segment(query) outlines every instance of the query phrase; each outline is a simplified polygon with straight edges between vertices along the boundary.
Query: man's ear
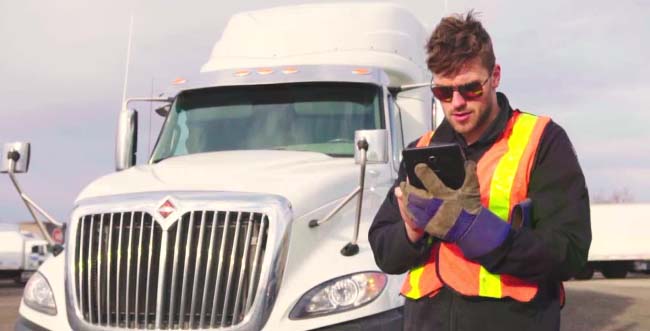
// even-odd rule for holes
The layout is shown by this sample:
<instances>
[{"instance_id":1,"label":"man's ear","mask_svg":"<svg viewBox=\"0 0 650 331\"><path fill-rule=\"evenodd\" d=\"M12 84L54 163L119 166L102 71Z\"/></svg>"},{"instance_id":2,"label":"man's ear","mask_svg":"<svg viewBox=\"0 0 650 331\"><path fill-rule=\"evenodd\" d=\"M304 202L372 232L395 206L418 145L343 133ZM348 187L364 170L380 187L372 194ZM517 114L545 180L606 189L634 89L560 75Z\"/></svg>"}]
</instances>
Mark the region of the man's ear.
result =
<instances>
[{"instance_id":1,"label":"man's ear","mask_svg":"<svg viewBox=\"0 0 650 331\"><path fill-rule=\"evenodd\" d=\"M495 64L492 74L492 84L494 89L498 88L499 84L500 84L501 70L500 66L499 64Z\"/></svg>"}]
</instances>

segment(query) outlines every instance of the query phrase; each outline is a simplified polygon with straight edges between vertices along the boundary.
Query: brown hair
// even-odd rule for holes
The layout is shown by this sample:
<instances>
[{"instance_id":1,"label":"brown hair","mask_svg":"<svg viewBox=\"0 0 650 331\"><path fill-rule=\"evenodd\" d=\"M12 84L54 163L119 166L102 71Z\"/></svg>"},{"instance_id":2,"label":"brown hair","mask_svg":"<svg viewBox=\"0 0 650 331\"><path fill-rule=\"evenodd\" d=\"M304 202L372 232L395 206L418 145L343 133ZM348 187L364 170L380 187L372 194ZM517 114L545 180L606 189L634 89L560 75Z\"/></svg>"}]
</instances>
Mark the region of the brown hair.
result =
<instances>
[{"instance_id":1,"label":"brown hair","mask_svg":"<svg viewBox=\"0 0 650 331\"><path fill-rule=\"evenodd\" d=\"M460 14L444 17L437 26L433 32L426 46L426 50L428 55L427 64L430 71L435 74L448 75L453 75L459 72L462 67L465 63L478 57L487 70L491 71L495 63L495 57L490 36L479 21L475 17L474 13L471 9L464 17Z\"/></svg>"}]
</instances>

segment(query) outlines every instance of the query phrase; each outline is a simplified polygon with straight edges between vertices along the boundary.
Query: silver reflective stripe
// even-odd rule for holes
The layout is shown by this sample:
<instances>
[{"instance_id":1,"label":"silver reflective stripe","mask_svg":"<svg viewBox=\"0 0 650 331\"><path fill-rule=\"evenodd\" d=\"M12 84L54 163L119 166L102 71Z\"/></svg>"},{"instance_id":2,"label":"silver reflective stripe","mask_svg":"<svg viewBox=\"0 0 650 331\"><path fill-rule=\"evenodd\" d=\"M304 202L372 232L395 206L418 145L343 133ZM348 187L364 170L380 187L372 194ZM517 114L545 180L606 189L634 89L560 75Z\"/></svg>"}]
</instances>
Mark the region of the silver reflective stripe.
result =
<instances>
[{"instance_id":1,"label":"silver reflective stripe","mask_svg":"<svg viewBox=\"0 0 650 331\"><path fill-rule=\"evenodd\" d=\"M229 227L230 212L227 212L225 217L222 236L221 241L219 252L219 258L217 268L217 273L215 283L215 289L214 293L212 309L210 327L214 327L216 320L217 313L216 315L217 306L221 284L221 276L223 267L225 246L227 239L227 235Z\"/></svg>"},{"instance_id":2,"label":"silver reflective stripe","mask_svg":"<svg viewBox=\"0 0 650 331\"><path fill-rule=\"evenodd\" d=\"M85 301L83 286L83 271L87 268L87 264L84 268L84 239L85 231L84 233L85 223L84 218L80 218L81 228L79 234L80 239L79 246L79 257L77 261L78 275L78 284L79 288L78 297L78 301L80 305L80 310L83 316L85 314L84 307L84 299Z\"/></svg>"},{"instance_id":3,"label":"silver reflective stripe","mask_svg":"<svg viewBox=\"0 0 650 331\"><path fill-rule=\"evenodd\" d=\"M234 273L234 264L237 252L238 242L239 233L241 225L241 221L242 211L238 215L235 228L235 233L233 239L229 264L227 275L227 279L223 309L222 311L221 326L225 326L229 305L231 287L232 281L232 277Z\"/></svg>"},{"instance_id":4,"label":"silver reflective stripe","mask_svg":"<svg viewBox=\"0 0 650 331\"><path fill-rule=\"evenodd\" d=\"M107 269L106 276L107 274L106 291L106 313L107 325L111 326L111 315L110 311L111 303L110 299L111 297L111 289L110 285L111 281L112 265L112 242L113 222L114 214L112 213L110 217L109 226L108 238L107 249Z\"/></svg>"},{"instance_id":5,"label":"silver reflective stripe","mask_svg":"<svg viewBox=\"0 0 650 331\"><path fill-rule=\"evenodd\" d=\"M163 230L162 234L160 254L159 261L159 270L157 284L157 295L156 308L155 329L159 329L161 328L163 312L163 304L165 291L164 287L166 271L165 270L167 254L168 238L168 232ZM168 328L172 328L169 325Z\"/></svg>"},{"instance_id":6,"label":"silver reflective stripe","mask_svg":"<svg viewBox=\"0 0 650 331\"><path fill-rule=\"evenodd\" d=\"M189 218L189 225L187 237L186 241L184 265L183 268L183 276L181 288L181 293L179 317L179 328L183 328L185 313L185 308L186 290L189 262L190 259L191 243L193 235L194 223L194 211L192 211Z\"/></svg>"},{"instance_id":7,"label":"silver reflective stripe","mask_svg":"<svg viewBox=\"0 0 650 331\"><path fill-rule=\"evenodd\" d=\"M120 223L118 239L117 258L117 269L116 292L116 324L120 325L119 324L120 320L120 295L121 275L120 271L121 267L122 243L122 239L124 220L125 213L120 213Z\"/></svg>"},{"instance_id":8,"label":"silver reflective stripe","mask_svg":"<svg viewBox=\"0 0 650 331\"><path fill-rule=\"evenodd\" d=\"M154 219L150 219L150 225L151 229L149 239L148 253L146 286L145 295L145 305L144 324L145 328L147 328L149 313L150 286L151 280L151 264L153 252L153 245L155 224L153 220ZM163 270L159 273L164 273L164 264L161 264Z\"/></svg>"},{"instance_id":9,"label":"silver reflective stripe","mask_svg":"<svg viewBox=\"0 0 650 331\"><path fill-rule=\"evenodd\" d=\"M194 272L194 277L193 282L191 299L189 324L190 330L193 326L195 317L196 290L197 291L199 273L202 259L202 250L204 231L205 224L205 220L207 212L203 211L200 225L199 236L198 243L197 241L196 258Z\"/></svg>"},{"instance_id":10,"label":"silver reflective stripe","mask_svg":"<svg viewBox=\"0 0 650 331\"><path fill-rule=\"evenodd\" d=\"M129 328L129 323L130 313L129 306L131 294L130 292L131 264L132 247L133 231L134 221L135 217L135 213L132 213L130 219L129 239L128 243L127 254L127 260L126 283L126 292L125 297L126 301L125 306L125 312L126 314L125 319L126 327Z\"/></svg>"},{"instance_id":11,"label":"silver reflective stripe","mask_svg":"<svg viewBox=\"0 0 650 331\"><path fill-rule=\"evenodd\" d=\"M170 299L169 314L169 318L168 323L170 329L172 328L174 319L174 310L176 305L175 303L177 294L176 293L176 285L178 270L177 272L178 267L179 249L180 235L182 231L182 216L177 222L176 234L174 252L172 272L172 279Z\"/></svg>"},{"instance_id":12,"label":"silver reflective stripe","mask_svg":"<svg viewBox=\"0 0 650 331\"><path fill-rule=\"evenodd\" d=\"M94 218L92 215L90 218L90 227L88 244L87 265L88 270L87 273L87 283L88 287L87 299L88 303L89 321L93 324L93 308L92 301L91 288L92 280L91 282L92 266L92 245L93 243L92 238L93 236Z\"/></svg>"},{"instance_id":13,"label":"silver reflective stripe","mask_svg":"<svg viewBox=\"0 0 650 331\"><path fill-rule=\"evenodd\" d=\"M137 247L138 252L137 253L136 277L135 298L134 311L135 327L138 328L139 318L139 307L140 277L141 279L140 273L142 266L141 262L142 250L143 243L142 243L144 227L144 213L141 213L140 228L139 239Z\"/></svg>"},{"instance_id":14,"label":"silver reflective stripe","mask_svg":"<svg viewBox=\"0 0 650 331\"><path fill-rule=\"evenodd\" d=\"M200 318L198 328L203 328L205 318L205 314L207 307L207 299L209 287L209 283L208 283L211 278L212 262L213 253L214 241L217 225L217 218L218 212L215 211L213 215L211 231L209 241L208 255L206 265L206 273L204 283L205 288L204 289L202 298Z\"/></svg>"},{"instance_id":15,"label":"silver reflective stripe","mask_svg":"<svg viewBox=\"0 0 650 331\"><path fill-rule=\"evenodd\" d=\"M246 301L245 311L248 311L251 305L253 300L255 280L256 274L257 274L260 262L260 257L264 231L266 224L267 217L263 215L261 222L257 235L257 238L255 244L256 246L254 259L250 278L249 282L248 295Z\"/></svg>"},{"instance_id":16,"label":"silver reflective stripe","mask_svg":"<svg viewBox=\"0 0 650 331\"><path fill-rule=\"evenodd\" d=\"M101 214L100 218L98 243L97 250L97 270L96 277L97 275L96 285L97 313L97 323L100 324L102 323L101 314L102 309L101 304L101 277L102 255L102 247L103 231L104 215L106 214Z\"/></svg>"},{"instance_id":17,"label":"silver reflective stripe","mask_svg":"<svg viewBox=\"0 0 650 331\"><path fill-rule=\"evenodd\" d=\"M241 301L242 289L244 286L244 279L246 278L246 274L248 261L248 256L250 241L251 243L252 230L254 222L254 215L252 212L249 216L249 220L246 232L245 242L244 247L244 251L241 259L240 266L239 281L237 286L237 290L235 300L233 316L233 324L237 322L240 319L238 318L240 311L239 306Z\"/></svg>"}]
</instances>

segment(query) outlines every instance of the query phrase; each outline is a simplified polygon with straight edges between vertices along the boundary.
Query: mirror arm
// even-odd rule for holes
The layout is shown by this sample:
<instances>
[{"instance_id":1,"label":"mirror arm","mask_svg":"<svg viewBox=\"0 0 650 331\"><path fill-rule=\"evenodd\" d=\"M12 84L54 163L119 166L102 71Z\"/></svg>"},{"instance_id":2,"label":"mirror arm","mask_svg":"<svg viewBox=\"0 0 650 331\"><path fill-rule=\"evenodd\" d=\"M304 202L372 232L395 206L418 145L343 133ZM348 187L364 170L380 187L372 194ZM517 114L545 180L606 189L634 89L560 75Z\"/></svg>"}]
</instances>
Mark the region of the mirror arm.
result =
<instances>
[{"instance_id":1,"label":"mirror arm","mask_svg":"<svg viewBox=\"0 0 650 331\"><path fill-rule=\"evenodd\" d=\"M369 145L366 139L362 139L357 142L357 147L361 152L360 182L359 189L359 196L357 202L356 216L354 232L352 240L345 246L341 250L341 254L345 256L351 256L355 255L359 252L359 248L357 243L358 239L361 219L362 206L363 202L363 195L365 184L365 178L367 159L367 153Z\"/></svg>"},{"instance_id":2,"label":"mirror arm","mask_svg":"<svg viewBox=\"0 0 650 331\"><path fill-rule=\"evenodd\" d=\"M316 219L312 219L308 224L310 228L314 228L319 226L331 220L333 216L352 200L355 196L360 195L358 202L357 209L357 227L355 233L355 238L354 242L356 243L356 239L358 236L358 225L360 218L360 208L362 196L362 192L364 184L365 173L366 157L366 153L368 149L368 142L364 139L357 142L357 147L362 150L361 173L361 185L357 187L347 196L328 214L324 218L320 220Z\"/></svg>"},{"instance_id":3,"label":"mirror arm","mask_svg":"<svg viewBox=\"0 0 650 331\"><path fill-rule=\"evenodd\" d=\"M58 227L62 227L65 225L64 224L56 220L51 216L42 208L35 203L26 193L24 193L20 196L40 213L43 216L51 223Z\"/></svg>"},{"instance_id":4,"label":"mirror arm","mask_svg":"<svg viewBox=\"0 0 650 331\"><path fill-rule=\"evenodd\" d=\"M24 194L19 185L16 179L14 174L16 162L20 155L14 150L13 153L9 153L8 157L10 160L8 172L10 178L14 186L18 192L23 202L27 208L32 217L37 224L41 233L46 241L52 246L57 245L51 237L47 231L44 224L38 219L35 212L32 207L37 205ZM60 227L62 224L56 221L52 223ZM47 216L50 221L54 220ZM38 210L41 211L42 210L39 206Z\"/></svg>"},{"instance_id":5,"label":"mirror arm","mask_svg":"<svg viewBox=\"0 0 650 331\"><path fill-rule=\"evenodd\" d=\"M122 109L127 109L129 103L134 102L153 102L172 103L175 99L171 97L163 98L139 97L135 97L133 98L129 98L125 100L124 100Z\"/></svg>"},{"instance_id":6,"label":"mirror arm","mask_svg":"<svg viewBox=\"0 0 650 331\"><path fill-rule=\"evenodd\" d=\"M332 217L338 212L358 194L360 193L361 187L358 187L352 192L338 205L326 216L321 220L314 219L310 220L309 225L310 228L314 228L331 220Z\"/></svg>"},{"instance_id":7,"label":"mirror arm","mask_svg":"<svg viewBox=\"0 0 650 331\"><path fill-rule=\"evenodd\" d=\"M389 92L393 95L395 96L397 94L401 92L424 87L431 87L433 83L429 82L425 82L427 83L405 84L407 85L396 86L392 86L388 87Z\"/></svg>"}]
</instances>

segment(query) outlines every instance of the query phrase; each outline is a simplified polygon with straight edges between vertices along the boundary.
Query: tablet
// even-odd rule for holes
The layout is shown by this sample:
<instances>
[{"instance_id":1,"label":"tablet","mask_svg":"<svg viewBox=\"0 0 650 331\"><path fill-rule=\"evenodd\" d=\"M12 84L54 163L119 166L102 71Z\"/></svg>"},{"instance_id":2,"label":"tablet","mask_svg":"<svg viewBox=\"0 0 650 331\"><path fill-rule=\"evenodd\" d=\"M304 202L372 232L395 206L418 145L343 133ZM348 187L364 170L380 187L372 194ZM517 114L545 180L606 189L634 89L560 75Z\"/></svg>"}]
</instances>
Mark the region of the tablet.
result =
<instances>
[{"instance_id":1,"label":"tablet","mask_svg":"<svg viewBox=\"0 0 650 331\"><path fill-rule=\"evenodd\" d=\"M431 168L446 186L452 189L457 189L461 187L463 183L465 174L464 169L465 158L462 150L459 144L451 143L445 144L434 144L426 147L412 148L404 149L402 153L405 164L408 179L410 184L416 187L424 189L424 186L416 175L414 170L416 165L420 163L425 163Z\"/></svg>"}]
</instances>

